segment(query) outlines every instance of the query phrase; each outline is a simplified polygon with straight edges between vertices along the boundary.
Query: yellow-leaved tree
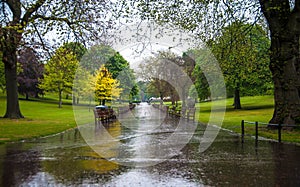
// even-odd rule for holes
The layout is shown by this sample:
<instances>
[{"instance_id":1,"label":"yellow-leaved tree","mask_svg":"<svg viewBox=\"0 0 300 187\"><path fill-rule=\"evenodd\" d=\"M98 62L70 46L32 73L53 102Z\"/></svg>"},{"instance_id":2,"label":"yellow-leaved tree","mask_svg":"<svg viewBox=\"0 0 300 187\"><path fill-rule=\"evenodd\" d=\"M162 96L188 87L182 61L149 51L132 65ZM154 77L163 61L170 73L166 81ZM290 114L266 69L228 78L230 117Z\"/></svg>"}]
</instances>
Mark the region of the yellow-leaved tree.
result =
<instances>
[{"instance_id":1,"label":"yellow-leaved tree","mask_svg":"<svg viewBox=\"0 0 300 187\"><path fill-rule=\"evenodd\" d=\"M120 94L123 91L121 90L123 89L119 88L120 84L118 81L118 80L112 78L112 75L104 65L102 65L95 73L95 77L94 81L95 89L94 87L95 93L95 99L100 102L98 103L104 105L107 100L113 100L119 98Z\"/></svg>"}]
</instances>

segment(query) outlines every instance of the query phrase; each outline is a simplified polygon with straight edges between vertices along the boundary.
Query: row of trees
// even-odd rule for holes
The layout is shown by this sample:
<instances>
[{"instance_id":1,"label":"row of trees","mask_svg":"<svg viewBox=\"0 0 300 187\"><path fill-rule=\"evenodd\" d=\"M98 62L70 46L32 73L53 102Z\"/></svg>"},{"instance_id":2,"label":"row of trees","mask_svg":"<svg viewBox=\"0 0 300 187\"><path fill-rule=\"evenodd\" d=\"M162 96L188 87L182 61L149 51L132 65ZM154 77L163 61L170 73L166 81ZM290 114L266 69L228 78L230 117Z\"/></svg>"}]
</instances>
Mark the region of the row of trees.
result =
<instances>
[{"instance_id":1,"label":"row of trees","mask_svg":"<svg viewBox=\"0 0 300 187\"><path fill-rule=\"evenodd\" d=\"M93 52L96 50L99 53L91 53L80 43L67 43L57 49L52 57L45 64L40 61L33 49L29 48L22 49L19 53L18 60L18 87L19 93L25 95L27 100L30 97L37 97L45 92L53 92L58 93L59 103L59 107L62 107L62 97L63 93L68 94L73 94L73 104L79 104L80 97L81 98L95 99L100 104L105 104L105 101L115 99L124 99L128 100L138 94L138 89L133 72L130 68L128 62L118 53L108 46L102 45L92 47ZM94 58L101 58L105 56L105 61L94 60ZM5 86L5 79L3 78L0 86ZM4 68L0 69L0 73L4 74ZM92 65L92 69L88 67ZM80 60L84 57L83 61Z\"/></svg>"},{"instance_id":2,"label":"row of trees","mask_svg":"<svg viewBox=\"0 0 300 187\"><path fill-rule=\"evenodd\" d=\"M235 22L249 23L251 26L259 23L266 27L270 40L270 47L268 52L269 66L272 76L272 80L274 87L274 94L275 106L273 116L269 123L282 124L300 124L300 81L299 74L300 35L299 24L300 0L274 0L270 1L266 0L248 1L241 0L233 1L222 1L218 0L200 1L189 1L164 0L160 1L136 1L134 6L138 7L142 19L153 19L162 24L169 24L176 25L182 28L193 32L207 42L217 36L223 28ZM132 3L135 1L129 1L128 6ZM244 32L240 33L241 37Z\"/></svg>"},{"instance_id":3,"label":"row of trees","mask_svg":"<svg viewBox=\"0 0 300 187\"><path fill-rule=\"evenodd\" d=\"M60 34L62 40L67 40L72 37L78 40L94 41L89 39L101 40L108 29L114 28L117 19L121 17L128 18L132 11L135 18L140 14L140 18L145 20L154 19L162 24L165 23L177 25L199 35L204 41L208 41L218 35L221 30L230 24L239 21L253 25L256 23L266 24L271 41L269 57L270 61L269 65L272 75L272 80L274 85L275 107L273 117L269 122L276 123L282 123L295 124L300 123L300 82L299 74L300 35L299 24L300 0L275 0L269 1L265 0L249 1L242 0L232 1L208 0L210 1L180 1L176 0L146 1L142 0L138 1L129 0L119 1L115 3L108 0L104 2L88 0L70 1L64 1L66 2L47 0L23 1L19 0L5 0L0 2L0 16L1 23L0 32L0 50L2 53L2 60L4 63L7 97L7 105L5 117L10 118L18 118L22 117L19 106L17 88L17 50L22 46L29 41L35 41L32 43L38 43L46 48L46 43L43 37L47 32L55 30Z\"/></svg>"},{"instance_id":4,"label":"row of trees","mask_svg":"<svg viewBox=\"0 0 300 187\"><path fill-rule=\"evenodd\" d=\"M227 95L234 98L234 109L242 109L240 100L240 96L245 95L255 95L272 94L273 89L271 73L268 67L269 63L268 52L270 41L265 30L260 25L250 25L239 22L235 22L224 28L220 34L208 43L209 47L217 60L224 76L227 89ZM187 88L181 88L180 90L186 93L179 93L185 98L188 96L202 100L210 99L211 95L211 88L208 81L208 75L214 73L209 66L214 65L209 61L214 60L209 57L207 49L193 49L186 52L181 56L175 54L170 51L161 51L157 54L144 60L144 64L140 66L141 71L140 75L144 80L148 82L148 93L152 93L152 95L160 97L162 99L167 96L171 98L173 105L179 98L177 91L167 80L172 81L179 81L180 77L178 71L168 68L168 63L173 63L181 67L194 83L195 87ZM206 66L205 71L201 68Z\"/></svg>"}]
</instances>

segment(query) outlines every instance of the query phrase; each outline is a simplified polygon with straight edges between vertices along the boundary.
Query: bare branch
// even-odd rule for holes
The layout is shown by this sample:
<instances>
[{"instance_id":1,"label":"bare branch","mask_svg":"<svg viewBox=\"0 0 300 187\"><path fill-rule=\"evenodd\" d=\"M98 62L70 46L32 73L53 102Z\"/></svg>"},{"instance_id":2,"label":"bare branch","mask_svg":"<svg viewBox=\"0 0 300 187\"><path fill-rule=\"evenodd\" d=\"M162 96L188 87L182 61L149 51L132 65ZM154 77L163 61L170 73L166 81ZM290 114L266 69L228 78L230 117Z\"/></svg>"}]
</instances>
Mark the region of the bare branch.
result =
<instances>
[{"instance_id":1,"label":"bare branch","mask_svg":"<svg viewBox=\"0 0 300 187\"><path fill-rule=\"evenodd\" d=\"M24 15L22 19L23 25L27 23L28 22L30 17L31 17L33 13L37 11L46 1L47 0L38 0L35 4L30 7Z\"/></svg>"}]
</instances>

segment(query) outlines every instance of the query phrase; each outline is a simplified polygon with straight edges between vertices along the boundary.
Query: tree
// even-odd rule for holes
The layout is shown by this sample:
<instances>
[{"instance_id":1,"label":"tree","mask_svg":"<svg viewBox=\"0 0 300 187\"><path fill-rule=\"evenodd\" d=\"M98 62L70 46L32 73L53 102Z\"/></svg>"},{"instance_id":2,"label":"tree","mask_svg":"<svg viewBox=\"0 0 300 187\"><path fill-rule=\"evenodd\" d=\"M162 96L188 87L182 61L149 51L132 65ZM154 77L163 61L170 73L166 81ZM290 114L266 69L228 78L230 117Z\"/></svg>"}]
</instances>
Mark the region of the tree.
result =
<instances>
[{"instance_id":1,"label":"tree","mask_svg":"<svg viewBox=\"0 0 300 187\"><path fill-rule=\"evenodd\" d=\"M18 85L18 90L20 94L24 94L26 96L26 100L28 100L29 96L38 97L39 94L43 94L43 90L41 90L38 86L43 77L44 68L44 64L40 63L36 53L33 49L29 48L23 48L19 53L18 61L20 64L22 69L18 75L17 79Z\"/></svg>"},{"instance_id":2,"label":"tree","mask_svg":"<svg viewBox=\"0 0 300 187\"><path fill-rule=\"evenodd\" d=\"M116 52L113 56L109 58L107 62L106 61L105 66L112 75L112 78L118 80L122 89L121 99L127 99L127 100L131 99L138 94L138 87L135 81L135 77L134 73L132 69L130 69L130 66L127 60L124 59L122 55L118 52Z\"/></svg>"},{"instance_id":3,"label":"tree","mask_svg":"<svg viewBox=\"0 0 300 187\"><path fill-rule=\"evenodd\" d=\"M260 5L269 27L271 39L270 56L270 68L272 73L275 90L274 89L275 106L274 113L270 123L285 124L300 124L300 51L300 28L300 22L299 18L300 10L300 1L298 0L293 1L285 0L272 0L274 1L259 0Z\"/></svg>"},{"instance_id":4,"label":"tree","mask_svg":"<svg viewBox=\"0 0 300 187\"><path fill-rule=\"evenodd\" d=\"M73 88L72 86L73 92L73 104L79 104L79 101L81 97L87 97L90 101L92 96L93 98L92 92L93 94L93 89L92 91L93 85L90 85L92 75L84 68L80 66L78 66L76 72L73 83Z\"/></svg>"},{"instance_id":5,"label":"tree","mask_svg":"<svg viewBox=\"0 0 300 187\"><path fill-rule=\"evenodd\" d=\"M145 81L148 82L147 89L147 93L149 93L152 95L160 97L161 101L162 99L170 94L169 91L171 89L171 85L166 81L166 73L163 68L164 64L165 66L164 60L161 60L158 55L154 56L151 56L146 59L145 58L143 63L139 65L139 69L138 76Z\"/></svg>"},{"instance_id":6,"label":"tree","mask_svg":"<svg viewBox=\"0 0 300 187\"><path fill-rule=\"evenodd\" d=\"M100 44L98 45L94 45L89 48L83 56L80 62L80 65L91 73L93 73L97 71L102 65L107 63L111 57L112 58L115 55L116 51L109 46L108 45Z\"/></svg>"},{"instance_id":7,"label":"tree","mask_svg":"<svg viewBox=\"0 0 300 187\"><path fill-rule=\"evenodd\" d=\"M112 78L112 75L104 65L102 65L96 72L94 85L95 97L99 102L100 104L105 105L105 104L107 100L111 100L119 97L122 90L123 89L119 88L119 82L115 79Z\"/></svg>"},{"instance_id":8,"label":"tree","mask_svg":"<svg viewBox=\"0 0 300 187\"><path fill-rule=\"evenodd\" d=\"M105 64L105 66L109 71L112 75L112 76L115 80L119 75L120 72L124 70L124 69L129 67L129 63L123 57L119 52L116 52L113 56L109 58Z\"/></svg>"},{"instance_id":9,"label":"tree","mask_svg":"<svg viewBox=\"0 0 300 187\"><path fill-rule=\"evenodd\" d=\"M200 65L197 64L195 67L194 71L193 69L193 74L192 74L195 79L194 83L195 87L194 86L192 90L189 91L191 92L195 95L193 92L196 92L197 94L197 98L201 99L199 100L204 100L209 98L210 96L210 94L209 85L203 72L200 66Z\"/></svg>"},{"instance_id":10,"label":"tree","mask_svg":"<svg viewBox=\"0 0 300 187\"><path fill-rule=\"evenodd\" d=\"M73 53L76 57L79 62L81 59L87 51L87 50L83 44L78 42L66 42L68 43L64 43L62 46L69 51Z\"/></svg>"},{"instance_id":11,"label":"tree","mask_svg":"<svg viewBox=\"0 0 300 187\"><path fill-rule=\"evenodd\" d=\"M58 49L57 49L55 53L45 66L45 71L44 78L41 83L39 87L47 91L54 91L58 93L59 101L59 108L63 107L62 106L62 94L64 91L67 92L71 92L72 87L76 69L77 68L79 63L76 56L71 52L62 47Z\"/></svg>"},{"instance_id":12,"label":"tree","mask_svg":"<svg viewBox=\"0 0 300 187\"><path fill-rule=\"evenodd\" d=\"M257 88L254 90L258 91L258 88L263 89L264 85L271 82L271 75L268 69L269 60L268 59L269 40L264 30L259 25L252 26L239 22L235 22L228 26L225 27L221 35L215 39L211 47L214 54L218 60L224 75L227 87L234 96L234 109L241 109L240 95L244 88L244 93L251 92L250 89ZM251 30L247 31L246 28L250 28L251 26Z\"/></svg>"},{"instance_id":13,"label":"tree","mask_svg":"<svg viewBox=\"0 0 300 187\"><path fill-rule=\"evenodd\" d=\"M300 51L299 44L300 23L299 19L300 5L300 0L270 0L247 1L242 0L232 1L222 1L218 0L202 1L179 1L175 0L155 1L142 1L128 2L128 6L131 3L140 10L139 13L142 19L153 19L162 24L172 24L191 31L205 41L213 39L227 25L238 21L252 25L256 23L263 25L267 24L271 40L271 44L269 56L270 60L270 69L272 73L272 78L274 85L274 94L275 106L273 116L270 122L278 124L282 123L293 124L300 124L300 80L299 55Z\"/></svg>"},{"instance_id":14,"label":"tree","mask_svg":"<svg viewBox=\"0 0 300 187\"><path fill-rule=\"evenodd\" d=\"M84 45L78 42L69 42L63 44L63 48L64 48L68 51L73 53L76 57L79 62L81 59L87 51L87 50L84 46ZM72 96L73 104L79 104L79 98L82 94L83 90L81 89L84 87L80 86L78 87L73 87L73 92ZM88 73L82 67L78 67L77 73L76 76L78 76L82 78L83 77ZM73 81L79 81L75 83L81 86L84 81L84 80L78 78L78 80L75 76L75 80Z\"/></svg>"},{"instance_id":15,"label":"tree","mask_svg":"<svg viewBox=\"0 0 300 187\"><path fill-rule=\"evenodd\" d=\"M118 11L112 7L113 3L106 1L105 2L88 0L68 1L36 0L32 1L10 0L3 0L0 4L1 9L0 14L1 25L0 32L0 50L3 54L3 58L2 60L5 65L5 72L7 101L5 118L20 118L24 116L21 113L18 100L17 83L17 49L25 43L37 43L36 40L40 40L43 49L47 48L47 43L44 36L50 32L59 34L57 39L66 40L70 39L85 41L92 41L101 39L107 37L101 37L106 33L104 30L112 28L114 25L114 17L119 16Z\"/></svg>"},{"instance_id":16,"label":"tree","mask_svg":"<svg viewBox=\"0 0 300 187\"><path fill-rule=\"evenodd\" d=\"M153 93L157 93L161 99L167 96L171 96L173 105L178 98L178 95L182 100L182 105L185 106L185 101L188 96L188 91L190 86L188 82L186 74L191 74L191 72L194 68L194 61L191 61L184 56L186 55L180 56L174 53L169 50L165 51L159 51L156 55L144 60L144 64L140 64L140 70L139 74L141 78L149 82L150 82L150 88L155 88Z\"/></svg>"}]
</instances>

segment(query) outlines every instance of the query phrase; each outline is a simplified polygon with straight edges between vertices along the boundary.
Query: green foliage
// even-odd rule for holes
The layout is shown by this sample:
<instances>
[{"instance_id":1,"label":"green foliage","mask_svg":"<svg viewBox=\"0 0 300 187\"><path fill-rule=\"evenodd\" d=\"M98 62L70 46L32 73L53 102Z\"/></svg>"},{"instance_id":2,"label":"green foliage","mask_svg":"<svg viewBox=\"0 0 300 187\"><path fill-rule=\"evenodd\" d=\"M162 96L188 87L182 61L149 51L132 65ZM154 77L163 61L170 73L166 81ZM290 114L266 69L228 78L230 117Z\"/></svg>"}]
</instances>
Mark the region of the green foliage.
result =
<instances>
[{"instance_id":1,"label":"green foliage","mask_svg":"<svg viewBox=\"0 0 300 187\"><path fill-rule=\"evenodd\" d=\"M224 29L222 33L214 42L212 46L212 50L218 61L224 74L227 87L229 89L229 93L233 93L234 89L239 89L243 95L266 94L270 88L270 85L272 81L271 77L271 73L268 66L269 64L268 51L270 42L265 31L259 25L252 26L238 22L237 21Z\"/></svg>"},{"instance_id":2,"label":"green foliage","mask_svg":"<svg viewBox=\"0 0 300 187\"><path fill-rule=\"evenodd\" d=\"M132 99L134 96L138 95L139 92L138 87L135 81L135 77L134 72L130 67L128 61L124 59L122 55L121 56L119 52L116 52L105 64L105 66L112 75L112 79L113 78L118 80L120 84L120 88L122 88L121 99L128 100Z\"/></svg>"},{"instance_id":3,"label":"green foliage","mask_svg":"<svg viewBox=\"0 0 300 187\"><path fill-rule=\"evenodd\" d=\"M99 69L102 65L106 64L109 60L111 58L115 55L116 51L109 46L101 44L102 45L95 45L89 48L86 52L81 59L80 64L80 65L91 73L93 73Z\"/></svg>"},{"instance_id":4,"label":"green foliage","mask_svg":"<svg viewBox=\"0 0 300 187\"><path fill-rule=\"evenodd\" d=\"M116 79L121 71L125 70L124 69L129 67L129 64L123 57L119 52L116 52L113 56L109 58L109 59L105 64L105 66L112 75L113 78Z\"/></svg>"},{"instance_id":5,"label":"green foliage","mask_svg":"<svg viewBox=\"0 0 300 187\"><path fill-rule=\"evenodd\" d=\"M76 72L73 83L73 104L79 104L80 97L81 98L85 98L89 99L93 97L93 89L92 91L93 85L90 84L92 75L87 70L80 66L78 66Z\"/></svg>"},{"instance_id":6,"label":"green foliage","mask_svg":"<svg viewBox=\"0 0 300 187\"><path fill-rule=\"evenodd\" d=\"M69 43L64 43L63 46L63 48L67 49L68 51L73 53L77 58L78 61L80 61L83 56L87 51L87 50L84 46L84 45L78 42L67 42Z\"/></svg>"},{"instance_id":7,"label":"green foliage","mask_svg":"<svg viewBox=\"0 0 300 187\"><path fill-rule=\"evenodd\" d=\"M53 91L59 94L59 107L61 107L62 92L65 92L70 93L72 87L76 69L78 66L78 61L75 55L71 52L62 47L58 49L57 49L55 53L49 61L45 65L45 74L41 84L40 83L40 88L45 90L48 91Z\"/></svg>"},{"instance_id":8,"label":"green foliage","mask_svg":"<svg viewBox=\"0 0 300 187\"><path fill-rule=\"evenodd\" d=\"M121 99L128 100L132 99L132 98L137 96L139 92L138 86L136 82L136 78L132 69L129 68L129 66L127 66L120 72L119 73L117 79L118 80L120 84L120 88L122 89L121 98Z\"/></svg>"},{"instance_id":9,"label":"green foliage","mask_svg":"<svg viewBox=\"0 0 300 187\"><path fill-rule=\"evenodd\" d=\"M189 91L195 92L196 91L198 95L196 96L201 100L209 99L210 95L209 85L205 76L199 64L197 64L194 69L193 73L193 77L195 77L195 79L194 84L196 86L192 88L194 89ZM195 95L195 94L196 93L192 94Z\"/></svg>"}]
</instances>

